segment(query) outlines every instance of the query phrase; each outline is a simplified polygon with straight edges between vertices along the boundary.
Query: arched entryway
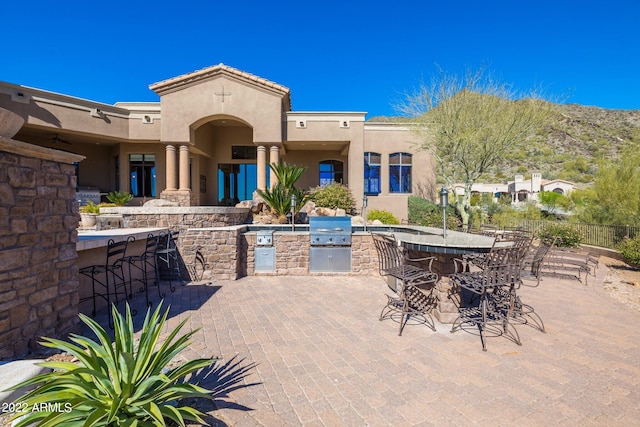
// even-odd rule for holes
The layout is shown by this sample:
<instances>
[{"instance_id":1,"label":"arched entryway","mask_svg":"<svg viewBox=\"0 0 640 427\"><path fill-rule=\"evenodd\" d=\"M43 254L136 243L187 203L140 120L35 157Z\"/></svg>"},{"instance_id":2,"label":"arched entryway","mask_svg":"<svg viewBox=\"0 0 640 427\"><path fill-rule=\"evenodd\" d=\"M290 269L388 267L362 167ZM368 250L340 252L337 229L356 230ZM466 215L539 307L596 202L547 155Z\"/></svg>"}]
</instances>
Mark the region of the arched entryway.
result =
<instances>
[{"instance_id":1,"label":"arched entryway","mask_svg":"<svg viewBox=\"0 0 640 427\"><path fill-rule=\"evenodd\" d=\"M195 154L192 160L192 174L197 176L199 184L199 205L234 206L241 201L251 199L258 184L258 148L253 142L253 128L245 122L233 117L214 117L199 125L194 131L195 147L191 150Z\"/></svg>"}]
</instances>

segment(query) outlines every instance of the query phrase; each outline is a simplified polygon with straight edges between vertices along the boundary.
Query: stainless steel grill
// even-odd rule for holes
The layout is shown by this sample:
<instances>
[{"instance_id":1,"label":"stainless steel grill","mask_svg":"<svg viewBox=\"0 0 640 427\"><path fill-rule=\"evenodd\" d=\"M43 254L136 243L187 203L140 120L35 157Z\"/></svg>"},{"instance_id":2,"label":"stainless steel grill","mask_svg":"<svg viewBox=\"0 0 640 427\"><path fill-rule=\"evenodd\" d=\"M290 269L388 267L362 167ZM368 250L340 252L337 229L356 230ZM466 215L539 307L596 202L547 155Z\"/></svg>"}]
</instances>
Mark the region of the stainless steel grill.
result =
<instances>
[{"instance_id":1,"label":"stainless steel grill","mask_svg":"<svg viewBox=\"0 0 640 427\"><path fill-rule=\"evenodd\" d=\"M309 217L309 229L311 242L311 246L351 246L351 232L352 234L351 219L348 217Z\"/></svg>"},{"instance_id":2,"label":"stainless steel grill","mask_svg":"<svg viewBox=\"0 0 640 427\"><path fill-rule=\"evenodd\" d=\"M312 272L351 272L351 234L352 232L351 221L349 217L310 217L309 221L310 243L310 255L309 270Z\"/></svg>"}]
</instances>

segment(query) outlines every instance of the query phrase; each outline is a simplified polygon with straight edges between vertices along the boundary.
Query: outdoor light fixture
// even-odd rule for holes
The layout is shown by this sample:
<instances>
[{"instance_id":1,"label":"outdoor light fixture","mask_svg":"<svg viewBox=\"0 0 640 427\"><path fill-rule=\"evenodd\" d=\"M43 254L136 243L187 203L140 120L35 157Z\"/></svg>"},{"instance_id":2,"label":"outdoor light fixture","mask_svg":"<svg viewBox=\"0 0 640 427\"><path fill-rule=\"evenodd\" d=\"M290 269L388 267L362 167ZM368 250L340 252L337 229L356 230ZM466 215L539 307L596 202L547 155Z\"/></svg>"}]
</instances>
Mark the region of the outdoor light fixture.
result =
<instances>
[{"instance_id":1,"label":"outdoor light fixture","mask_svg":"<svg viewBox=\"0 0 640 427\"><path fill-rule=\"evenodd\" d=\"M295 231L295 212L296 202L296 198L295 194L292 194L291 197L291 211L292 227L292 231Z\"/></svg>"},{"instance_id":2,"label":"outdoor light fixture","mask_svg":"<svg viewBox=\"0 0 640 427\"><path fill-rule=\"evenodd\" d=\"M367 229L367 224L366 209L368 205L368 198L366 194L364 194L363 197L363 206L362 213L364 221L364 230L366 233Z\"/></svg>"},{"instance_id":3,"label":"outdoor light fixture","mask_svg":"<svg viewBox=\"0 0 640 427\"><path fill-rule=\"evenodd\" d=\"M448 205L448 190L446 189L444 185L443 185L439 193L440 199L440 204L443 210L443 238L446 239L446 209Z\"/></svg>"}]
</instances>

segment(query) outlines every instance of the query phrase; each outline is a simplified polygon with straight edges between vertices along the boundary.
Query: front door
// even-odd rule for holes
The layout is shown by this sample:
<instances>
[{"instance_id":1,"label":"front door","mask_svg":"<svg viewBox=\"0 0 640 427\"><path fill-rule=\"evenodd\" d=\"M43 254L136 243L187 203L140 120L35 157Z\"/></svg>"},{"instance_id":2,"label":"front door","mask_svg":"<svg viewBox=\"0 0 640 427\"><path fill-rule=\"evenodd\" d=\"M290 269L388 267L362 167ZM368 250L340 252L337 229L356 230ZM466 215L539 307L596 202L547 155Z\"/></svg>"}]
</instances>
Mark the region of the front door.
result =
<instances>
[{"instance_id":1,"label":"front door","mask_svg":"<svg viewBox=\"0 0 640 427\"><path fill-rule=\"evenodd\" d=\"M257 165L254 163L242 163L238 164L218 164L218 204L221 206L234 206L241 201L246 200L252 200L253 194L257 187Z\"/></svg>"}]
</instances>

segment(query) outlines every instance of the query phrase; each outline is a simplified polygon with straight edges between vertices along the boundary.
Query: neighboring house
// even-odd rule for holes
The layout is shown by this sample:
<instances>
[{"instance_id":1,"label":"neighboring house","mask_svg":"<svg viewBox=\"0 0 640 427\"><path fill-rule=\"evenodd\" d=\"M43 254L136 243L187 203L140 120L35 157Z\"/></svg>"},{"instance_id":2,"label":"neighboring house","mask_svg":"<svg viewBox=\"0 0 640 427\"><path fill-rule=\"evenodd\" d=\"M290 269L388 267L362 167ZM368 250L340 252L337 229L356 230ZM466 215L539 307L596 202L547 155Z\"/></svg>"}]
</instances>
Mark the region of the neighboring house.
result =
<instances>
[{"instance_id":1,"label":"neighboring house","mask_svg":"<svg viewBox=\"0 0 640 427\"><path fill-rule=\"evenodd\" d=\"M361 208L364 194L368 194L368 208L388 210L401 219L407 219L407 197L414 194L433 198L435 175L431 159L425 151L416 150L417 136L404 125L365 122L366 112L292 112L289 88L226 65L220 64L150 85L150 89L159 96L159 102L121 102L110 105L0 81L0 106L16 112L25 118L25 124L14 139L83 155L87 158L77 166L78 196L85 199L99 199L101 194L116 190L134 193L136 204L155 197L176 201L183 206L215 205L232 206L242 200L251 199L254 191L275 184L275 178L270 172L268 163L283 162L307 166L307 170L298 183L299 187L309 189L335 181L348 185L357 200L357 209Z\"/></svg>"},{"instance_id":2,"label":"neighboring house","mask_svg":"<svg viewBox=\"0 0 640 427\"><path fill-rule=\"evenodd\" d=\"M493 195L495 202L501 195L509 195L511 198L511 204L515 206L529 201L538 202L538 194L542 191L548 191L566 195L576 188L573 182L561 180L543 180L540 173L533 173L531 180L524 180L523 175L515 175L514 181L510 181L506 184L492 184L474 183L471 190L472 194L484 194L488 193ZM456 195L464 195L464 184L455 184L454 189Z\"/></svg>"}]
</instances>

